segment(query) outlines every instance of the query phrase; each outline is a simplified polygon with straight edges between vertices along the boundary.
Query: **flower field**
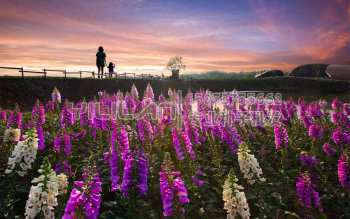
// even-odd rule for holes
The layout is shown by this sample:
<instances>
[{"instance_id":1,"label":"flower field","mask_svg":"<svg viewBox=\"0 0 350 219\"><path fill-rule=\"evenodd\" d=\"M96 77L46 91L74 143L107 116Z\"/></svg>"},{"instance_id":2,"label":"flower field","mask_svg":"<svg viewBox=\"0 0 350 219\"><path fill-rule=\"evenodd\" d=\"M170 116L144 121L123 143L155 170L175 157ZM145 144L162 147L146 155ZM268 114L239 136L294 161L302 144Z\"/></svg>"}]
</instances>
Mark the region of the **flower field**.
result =
<instances>
[{"instance_id":1,"label":"flower field","mask_svg":"<svg viewBox=\"0 0 350 219\"><path fill-rule=\"evenodd\" d=\"M155 97L151 86L147 87L141 96L134 85L129 92L110 94L99 92L94 100L72 103L62 97L58 90L54 89L51 100L47 102L35 102L31 112L21 112L19 108L12 110L0 110L0 218L120 218L278 218L350 218L350 105L335 98L332 102L320 101L310 102L264 98L245 98L232 91L218 99L213 97L209 91L189 92L184 98L171 89L166 96Z\"/></svg>"}]
</instances>

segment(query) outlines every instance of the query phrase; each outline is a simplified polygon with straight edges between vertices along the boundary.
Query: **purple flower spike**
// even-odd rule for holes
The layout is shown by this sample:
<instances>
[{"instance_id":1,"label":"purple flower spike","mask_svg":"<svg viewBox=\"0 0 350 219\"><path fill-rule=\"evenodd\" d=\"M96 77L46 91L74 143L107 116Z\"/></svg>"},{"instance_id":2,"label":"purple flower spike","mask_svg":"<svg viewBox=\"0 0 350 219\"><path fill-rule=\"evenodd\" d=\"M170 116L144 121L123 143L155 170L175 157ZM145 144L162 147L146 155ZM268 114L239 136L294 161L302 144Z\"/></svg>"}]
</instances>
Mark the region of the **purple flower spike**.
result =
<instances>
[{"instance_id":1,"label":"purple flower spike","mask_svg":"<svg viewBox=\"0 0 350 219\"><path fill-rule=\"evenodd\" d=\"M186 132L187 131L182 131L182 137L185 144L185 145L187 152L192 160L195 160L196 156L195 157L195 152L194 152L192 144L188 135Z\"/></svg>"},{"instance_id":2,"label":"purple flower spike","mask_svg":"<svg viewBox=\"0 0 350 219\"><path fill-rule=\"evenodd\" d=\"M168 217L173 215L174 214L173 210L173 206L174 192L169 183L167 174L162 170L161 170L159 174L160 176L160 192L162 200L163 209L163 213L164 217Z\"/></svg>"},{"instance_id":3,"label":"purple flower spike","mask_svg":"<svg viewBox=\"0 0 350 219\"><path fill-rule=\"evenodd\" d=\"M138 159L138 172L139 178L137 187L139 192L141 196L143 196L147 193L148 189L148 162L142 149L141 148Z\"/></svg>"},{"instance_id":4,"label":"purple flower spike","mask_svg":"<svg viewBox=\"0 0 350 219\"><path fill-rule=\"evenodd\" d=\"M64 136L64 151L65 155L69 156L70 155L71 155L72 146L71 141L71 136L69 134L65 133Z\"/></svg>"},{"instance_id":5,"label":"purple flower spike","mask_svg":"<svg viewBox=\"0 0 350 219\"><path fill-rule=\"evenodd\" d=\"M323 211L320 200L318 192L314 189L311 179L308 173L301 173L297 178L296 187L296 191L300 202L307 208L311 208L313 206L312 205L317 208L321 211Z\"/></svg>"},{"instance_id":6,"label":"purple flower spike","mask_svg":"<svg viewBox=\"0 0 350 219\"><path fill-rule=\"evenodd\" d=\"M311 137L316 139L317 138L323 137L322 136L322 129L319 125L315 124L313 124L309 126L308 131L308 135Z\"/></svg>"},{"instance_id":7,"label":"purple flower spike","mask_svg":"<svg viewBox=\"0 0 350 219\"><path fill-rule=\"evenodd\" d=\"M177 133L176 128L172 128L172 140L173 144L177 157L178 160L182 160L184 159L184 155L182 150L181 148L180 141L179 141Z\"/></svg>"},{"instance_id":8,"label":"purple flower spike","mask_svg":"<svg viewBox=\"0 0 350 219\"><path fill-rule=\"evenodd\" d=\"M336 152L336 149L332 148L330 144L328 143L324 143L322 148L324 153L328 156L334 156Z\"/></svg>"},{"instance_id":9,"label":"purple flower spike","mask_svg":"<svg viewBox=\"0 0 350 219\"><path fill-rule=\"evenodd\" d=\"M183 180L180 176L179 176L175 178L173 182L173 185L176 191L176 194L178 198L180 203L182 204L186 204L190 202L189 197L188 199L188 194L187 189Z\"/></svg>"},{"instance_id":10,"label":"purple flower spike","mask_svg":"<svg viewBox=\"0 0 350 219\"><path fill-rule=\"evenodd\" d=\"M43 129L41 125L38 125L36 129L37 130L38 138L38 148L41 152L42 151L45 149L45 140L44 133Z\"/></svg>"},{"instance_id":11,"label":"purple flower spike","mask_svg":"<svg viewBox=\"0 0 350 219\"><path fill-rule=\"evenodd\" d=\"M349 158L344 154L342 154L338 161L338 178L341 185L344 189L349 190L350 190L350 171Z\"/></svg>"},{"instance_id":12,"label":"purple flower spike","mask_svg":"<svg viewBox=\"0 0 350 219\"><path fill-rule=\"evenodd\" d=\"M121 191L126 198L128 196L128 192L130 188L132 181L132 174L133 170L132 168L133 160L134 160L131 154L128 154L126 157L124 164L124 170L122 182L121 187Z\"/></svg>"},{"instance_id":13,"label":"purple flower spike","mask_svg":"<svg viewBox=\"0 0 350 219\"><path fill-rule=\"evenodd\" d=\"M315 156L310 155L306 153L302 153L299 155L299 159L302 165L306 166L311 168L316 166L318 163L318 161Z\"/></svg>"}]
</instances>

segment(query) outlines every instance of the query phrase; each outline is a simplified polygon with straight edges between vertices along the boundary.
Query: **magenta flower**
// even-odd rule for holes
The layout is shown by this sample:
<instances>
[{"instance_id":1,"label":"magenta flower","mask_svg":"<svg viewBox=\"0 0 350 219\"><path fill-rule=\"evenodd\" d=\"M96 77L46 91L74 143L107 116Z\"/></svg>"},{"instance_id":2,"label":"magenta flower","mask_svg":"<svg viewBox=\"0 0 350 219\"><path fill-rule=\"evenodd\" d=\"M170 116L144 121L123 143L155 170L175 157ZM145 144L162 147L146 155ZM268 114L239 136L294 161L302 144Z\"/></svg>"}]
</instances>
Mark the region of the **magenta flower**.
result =
<instances>
[{"instance_id":1,"label":"magenta flower","mask_svg":"<svg viewBox=\"0 0 350 219\"><path fill-rule=\"evenodd\" d=\"M181 148L180 141L179 141L177 133L176 128L172 128L172 140L173 144L176 154L178 160L182 160L184 159L184 155L182 150Z\"/></svg>"},{"instance_id":2,"label":"magenta flower","mask_svg":"<svg viewBox=\"0 0 350 219\"><path fill-rule=\"evenodd\" d=\"M190 202L189 197L188 199L188 194L187 189L183 180L181 177L182 176L176 176L176 177L173 182L173 185L180 203L182 204L186 204Z\"/></svg>"},{"instance_id":3,"label":"magenta flower","mask_svg":"<svg viewBox=\"0 0 350 219\"><path fill-rule=\"evenodd\" d=\"M278 125L275 125L274 128L275 144L276 150L279 150L283 148L281 147L287 148L288 146L289 139L288 138L288 134L286 128L283 127Z\"/></svg>"},{"instance_id":4,"label":"magenta flower","mask_svg":"<svg viewBox=\"0 0 350 219\"><path fill-rule=\"evenodd\" d=\"M43 129L41 125L37 125L37 128L36 128L38 136L38 148L41 152L42 151L45 149L45 138Z\"/></svg>"},{"instance_id":5,"label":"magenta flower","mask_svg":"<svg viewBox=\"0 0 350 219\"><path fill-rule=\"evenodd\" d=\"M116 134L117 134L115 129L113 129L111 136L110 145L110 149L111 153L108 160L109 162L110 167L111 183L111 191L116 191L118 187L119 178L118 171L118 156L117 152L115 148Z\"/></svg>"},{"instance_id":6,"label":"magenta flower","mask_svg":"<svg viewBox=\"0 0 350 219\"><path fill-rule=\"evenodd\" d=\"M71 136L67 133L65 133L63 137L64 137L64 152L66 156L72 155L71 154L72 147L71 140Z\"/></svg>"},{"instance_id":7,"label":"magenta flower","mask_svg":"<svg viewBox=\"0 0 350 219\"><path fill-rule=\"evenodd\" d=\"M143 196L147 193L148 189L148 162L142 149L141 149L139 153L138 160L138 174L139 178L138 179L138 183L137 187L139 192L141 196Z\"/></svg>"},{"instance_id":8,"label":"magenta flower","mask_svg":"<svg viewBox=\"0 0 350 219\"><path fill-rule=\"evenodd\" d=\"M119 139L118 137L120 147L121 155L123 160L125 160L127 155L128 155L129 151L129 143L128 134L125 128L125 126L122 126L120 132Z\"/></svg>"},{"instance_id":9,"label":"magenta flower","mask_svg":"<svg viewBox=\"0 0 350 219\"><path fill-rule=\"evenodd\" d=\"M168 181L168 177L165 171L162 170L159 172L160 178L159 177L160 183L160 192L162 200L163 209L163 213L164 217L168 217L173 215L174 213L173 206L174 192Z\"/></svg>"},{"instance_id":10,"label":"magenta flower","mask_svg":"<svg viewBox=\"0 0 350 219\"><path fill-rule=\"evenodd\" d=\"M308 154L308 153L303 152L299 155L299 159L302 165L306 166L311 168L316 166L318 163L318 161L316 157Z\"/></svg>"},{"instance_id":11,"label":"magenta flower","mask_svg":"<svg viewBox=\"0 0 350 219\"><path fill-rule=\"evenodd\" d=\"M83 181L75 181L73 190L72 190L68 201L66 205L65 211L62 219L70 219L77 218L77 211L84 213L84 218L89 219L97 219L99 216L101 201L102 183L98 174L93 175L95 176L88 176L83 177Z\"/></svg>"},{"instance_id":12,"label":"magenta flower","mask_svg":"<svg viewBox=\"0 0 350 219\"><path fill-rule=\"evenodd\" d=\"M133 171L132 166L134 158L133 157L131 154L127 154L124 160L124 170L122 182L121 187L121 191L126 198L128 195L129 190L131 185L132 185L132 173Z\"/></svg>"},{"instance_id":13,"label":"magenta flower","mask_svg":"<svg viewBox=\"0 0 350 219\"><path fill-rule=\"evenodd\" d=\"M315 190L310 177L308 173L302 173L297 177L296 186L296 190L299 200L302 204L304 206L307 208L311 208L313 206L321 211L323 211L319 196L319 193Z\"/></svg>"},{"instance_id":14,"label":"magenta flower","mask_svg":"<svg viewBox=\"0 0 350 219\"><path fill-rule=\"evenodd\" d=\"M183 130L182 132L182 136L185 146L187 152L192 160L195 160L196 156L195 157L195 152L194 152L192 144L188 135L186 132L186 131Z\"/></svg>"},{"instance_id":15,"label":"magenta flower","mask_svg":"<svg viewBox=\"0 0 350 219\"><path fill-rule=\"evenodd\" d=\"M339 159L338 162L338 178L341 185L344 189L349 190L350 190L350 171L349 158L344 154L342 154Z\"/></svg>"},{"instance_id":16,"label":"magenta flower","mask_svg":"<svg viewBox=\"0 0 350 219\"><path fill-rule=\"evenodd\" d=\"M315 124L311 124L308 129L308 135L313 138L316 138L314 139L322 137L323 131L322 133L322 129L319 125Z\"/></svg>"},{"instance_id":17,"label":"magenta flower","mask_svg":"<svg viewBox=\"0 0 350 219\"><path fill-rule=\"evenodd\" d=\"M322 147L323 151L327 156L331 156L335 155L336 151L336 149L332 148L330 144L328 143L324 143Z\"/></svg>"}]
</instances>

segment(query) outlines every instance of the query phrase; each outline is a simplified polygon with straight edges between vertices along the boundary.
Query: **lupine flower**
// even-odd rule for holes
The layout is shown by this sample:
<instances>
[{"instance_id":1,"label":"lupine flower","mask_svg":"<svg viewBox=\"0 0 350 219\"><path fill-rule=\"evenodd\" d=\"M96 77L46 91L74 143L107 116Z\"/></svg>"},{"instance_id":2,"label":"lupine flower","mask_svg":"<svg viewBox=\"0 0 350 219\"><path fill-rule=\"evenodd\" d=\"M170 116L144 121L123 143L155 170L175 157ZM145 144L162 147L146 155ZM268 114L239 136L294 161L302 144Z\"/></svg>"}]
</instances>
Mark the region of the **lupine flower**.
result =
<instances>
[{"instance_id":1,"label":"lupine flower","mask_svg":"<svg viewBox=\"0 0 350 219\"><path fill-rule=\"evenodd\" d=\"M328 143L324 143L322 147L323 151L326 155L331 156L335 155L336 151L336 149L332 148L330 144Z\"/></svg>"},{"instance_id":2,"label":"lupine flower","mask_svg":"<svg viewBox=\"0 0 350 219\"><path fill-rule=\"evenodd\" d=\"M99 216L101 201L102 183L98 174L88 173L88 176L84 176L82 181L74 181L74 187L70 194L70 197L66 205L65 211L62 219L68 219L77 218L77 211L84 213L83 217L87 219L97 219Z\"/></svg>"},{"instance_id":3,"label":"lupine flower","mask_svg":"<svg viewBox=\"0 0 350 219\"><path fill-rule=\"evenodd\" d=\"M244 188L241 185L237 184L238 180L233 171L234 170L231 170L223 186L223 194L224 208L227 212L227 219L235 219L239 214L242 219L249 219L250 217L250 211L244 191L243 192Z\"/></svg>"},{"instance_id":4,"label":"lupine flower","mask_svg":"<svg viewBox=\"0 0 350 219\"><path fill-rule=\"evenodd\" d=\"M344 189L349 190L350 190L350 171L349 158L344 152L340 157L338 161L338 178L341 185Z\"/></svg>"},{"instance_id":5,"label":"lupine flower","mask_svg":"<svg viewBox=\"0 0 350 219\"><path fill-rule=\"evenodd\" d=\"M247 180L249 184L253 184L258 180L264 183L266 179L262 176L263 174L262 170L257 160L253 154L250 154L250 151L247 146L246 143L241 143L239 147L237 155L238 157L238 161L240 169L243 174L245 179L247 179Z\"/></svg>"},{"instance_id":6,"label":"lupine flower","mask_svg":"<svg viewBox=\"0 0 350 219\"><path fill-rule=\"evenodd\" d=\"M129 190L132 183L132 180L133 166L132 166L134 159L132 155L133 154L128 154L124 160L124 170L122 182L121 187L121 191L126 198L128 195Z\"/></svg>"},{"instance_id":7,"label":"lupine flower","mask_svg":"<svg viewBox=\"0 0 350 219\"><path fill-rule=\"evenodd\" d=\"M322 137L322 129L319 125L315 124L311 124L308 129L308 135L313 138L318 138Z\"/></svg>"},{"instance_id":8,"label":"lupine flower","mask_svg":"<svg viewBox=\"0 0 350 219\"><path fill-rule=\"evenodd\" d=\"M309 153L304 152L299 155L299 159L302 165L309 167L315 167L318 163L318 161L316 157L308 154Z\"/></svg>"},{"instance_id":9,"label":"lupine flower","mask_svg":"<svg viewBox=\"0 0 350 219\"><path fill-rule=\"evenodd\" d=\"M145 132L144 127L143 120L138 120L136 125L137 127L137 131L139 140L143 143L144 141L145 143Z\"/></svg>"},{"instance_id":10,"label":"lupine flower","mask_svg":"<svg viewBox=\"0 0 350 219\"><path fill-rule=\"evenodd\" d=\"M312 183L312 181L308 173L302 173L297 177L296 186L296 190L299 200L302 204L304 206L307 208L311 208L313 206L321 211L323 211L319 196L319 194L315 189Z\"/></svg>"},{"instance_id":11,"label":"lupine flower","mask_svg":"<svg viewBox=\"0 0 350 219\"><path fill-rule=\"evenodd\" d=\"M186 131L183 130L182 133L182 138L184 142L186 150L192 160L195 160L195 152L194 152L192 144L188 135L186 132Z\"/></svg>"},{"instance_id":12,"label":"lupine flower","mask_svg":"<svg viewBox=\"0 0 350 219\"><path fill-rule=\"evenodd\" d=\"M180 141L179 141L177 133L176 128L172 128L172 140L173 144L176 154L178 160L182 160L184 159L184 155L182 150L181 147Z\"/></svg>"},{"instance_id":13,"label":"lupine flower","mask_svg":"<svg viewBox=\"0 0 350 219\"><path fill-rule=\"evenodd\" d=\"M139 178L138 179L138 183L137 187L139 192L141 196L143 196L147 193L148 189L148 162L142 149L141 149L139 153L138 160L138 174Z\"/></svg>"},{"instance_id":14,"label":"lupine flower","mask_svg":"<svg viewBox=\"0 0 350 219\"><path fill-rule=\"evenodd\" d=\"M8 174L14 171L21 176L23 176L27 173L28 169L31 169L31 166L34 161L36 157L38 146L38 140L37 135L35 130L30 130L25 133L25 137L24 135L25 140L21 141L19 141L12 152L12 154L9 158L7 168L5 172L7 174ZM15 167L17 167L16 171Z\"/></svg>"}]
</instances>

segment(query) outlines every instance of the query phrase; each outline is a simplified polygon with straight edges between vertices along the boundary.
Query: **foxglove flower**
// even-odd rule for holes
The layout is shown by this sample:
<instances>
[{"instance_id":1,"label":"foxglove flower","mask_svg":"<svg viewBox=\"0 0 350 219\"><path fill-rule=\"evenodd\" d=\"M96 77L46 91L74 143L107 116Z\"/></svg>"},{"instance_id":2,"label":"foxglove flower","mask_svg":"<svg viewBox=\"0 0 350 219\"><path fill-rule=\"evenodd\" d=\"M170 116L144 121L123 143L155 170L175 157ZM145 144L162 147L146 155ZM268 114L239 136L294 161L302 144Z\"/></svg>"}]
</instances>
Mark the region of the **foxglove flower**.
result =
<instances>
[{"instance_id":1,"label":"foxglove flower","mask_svg":"<svg viewBox=\"0 0 350 219\"><path fill-rule=\"evenodd\" d=\"M169 183L167 174L165 171L161 170L159 173L160 179L159 177L160 183L160 192L162 200L163 209L163 213L164 217L168 217L173 215L174 213L173 206L174 192Z\"/></svg>"},{"instance_id":2,"label":"foxglove flower","mask_svg":"<svg viewBox=\"0 0 350 219\"><path fill-rule=\"evenodd\" d=\"M71 140L71 136L67 133L65 133L64 136L64 152L66 156L70 156L71 155L72 145Z\"/></svg>"},{"instance_id":3,"label":"foxglove flower","mask_svg":"<svg viewBox=\"0 0 350 219\"><path fill-rule=\"evenodd\" d=\"M173 144L176 154L178 160L182 160L184 159L184 155L182 149L181 150L181 146L177 133L176 128L172 128L172 140Z\"/></svg>"},{"instance_id":4,"label":"foxglove flower","mask_svg":"<svg viewBox=\"0 0 350 219\"><path fill-rule=\"evenodd\" d=\"M34 219L41 211L45 219L50 219L55 218L55 214L54 209L58 205L57 200L57 196L63 194L68 184L66 176L60 174L59 177L56 174L51 168L51 166L47 159L43 163L38 171L41 175L39 177L32 180L33 185L31 187L28 199L26 203L25 212L25 219Z\"/></svg>"},{"instance_id":5,"label":"foxglove flower","mask_svg":"<svg viewBox=\"0 0 350 219\"><path fill-rule=\"evenodd\" d=\"M288 146L289 139L288 138L288 134L286 128L283 127L278 125L275 125L274 128L275 144L276 150L279 150L283 148L287 148Z\"/></svg>"},{"instance_id":6,"label":"foxglove flower","mask_svg":"<svg viewBox=\"0 0 350 219\"><path fill-rule=\"evenodd\" d=\"M127 154L125 159L124 162L124 170L122 182L121 187L121 191L126 198L128 195L129 190L132 184L132 180L133 166L132 166L134 158L133 157L131 154Z\"/></svg>"},{"instance_id":7,"label":"foxglove flower","mask_svg":"<svg viewBox=\"0 0 350 219\"><path fill-rule=\"evenodd\" d=\"M148 162L142 149L141 149L139 153L138 160L138 174L139 178L138 179L138 183L137 187L139 192L141 196L143 196L147 193L148 189Z\"/></svg>"},{"instance_id":8,"label":"foxglove flower","mask_svg":"<svg viewBox=\"0 0 350 219\"><path fill-rule=\"evenodd\" d=\"M61 102L61 95L58 89L55 87L52 92L51 97L52 101L55 103L56 103L60 104Z\"/></svg>"},{"instance_id":9,"label":"foxglove flower","mask_svg":"<svg viewBox=\"0 0 350 219\"><path fill-rule=\"evenodd\" d=\"M313 138L316 139L322 137L322 129L319 125L315 124L311 124L308 129L308 135Z\"/></svg>"},{"instance_id":10,"label":"foxglove flower","mask_svg":"<svg viewBox=\"0 0 350 219\"><path fill-rule=\"evenodd\" d=\"M296 190L299 200L302 204L304 206L307 208L311 208L313 206L321 211L323 211L322 206L320 200L319 194L315 189L310 176L308 173L302 173L297 177L296 186Z\"/></svg>"},{"instance_id":11,"label":"foxglove flower","mask_svg":"<svg viewBox=\"0 0 350 219\"><path fill-rule=\"evenodd\" d=\"M5 130L3 138L3 142L6 143L10 142L15 143L16 143L20 140L21 134L21 130L19 129L9 128Z\"/></svg>"},{"instance_id":12,"label":"foxglove flower","mask_svg":"<svg viewBox=\"0 0 350 219\"><path fill-rule=\"evenodd\" d=\"M41 152L42 151L45 149L45 140L44 131L41 125L37 125L37 128L36 128L38 136L38 148Z\"/></svg>"},{"instance_id":13,"label":"foxglove flower","mask_svg":"<svg viewBox=\"0 0 350 219\"><path fill-rule=\"evenodd\" d=\"M249 219L250 217L250 211L244 191L243 192L244 188L241 185L237 184L238 180L233 171L232 169L224 183L223 188L223 194L224 208L227 212L227 219L235 219L239 214L242 219Z\"/></svg>"},{"instance_id":14,"label":"foxglove flower","mask_svg":"<svg viewBox=\"0 0 350 219\"><path fill-rule=\"evenodd\" d=\"M308 154L309 153L303 152L299 155L299 159L302 165L306 166L311 168L316 166L318 163L318 161L316 157Z\"/></svg>"},{"instance_id":15,"label":"foxglove flower","mask_svg":"<svg viewBox=\"0 0 350 219\"><path fill-rule=\"evenodd\" d=\"M77 218L77 211L84 213L83 217L87 219L97 219L99 216L101 201L102 183L100 178L98 174L87 173L83 178L83 181L75 181L73 190L71 191L69 199L66 205L65 211L62 219L68 219Z\"/></svg>"},{"instance_id":16,"label":"foxglove flower","mask_svg":"<svg viewBox=\"0 0 350 219\"><path fill-rule=\"evenodd\" d=\"M129 154L129 141L128 134L124 126L122 126L120 132L119 138L118 138L121 151L121 155L123 160L125 160L127 155Z\"/></svg>"},{"instance_id":17,"label":"foxglove flower","mask_svg":"<svg viewBox=\"0 0 350 219\"><path fill-rule=\"evenodd\" d=\"M203 171L199 170L198 170L196 171L194 176L192 176L192 180L193 184L194 184L198 187L200 187L204 185L205 181L200 178L205 176L205 173Z\"/></svg>"},{"instance_id":18,"label":"foxglove flower","mask_svg":"<svg viewBox=\"0 0 350 219\"><path fill-rule=\"evenodd\" d=\"M344 152L340 157L338 161L338 178L341 185L344 189L349 190L350 190L350 169L349 158Z\"/></svg>"},{"instance_id":19,"label":"foxglove flower","mask_svg":"<svg viewBox=\"0 0 350 219\"><path fill-rule=\"evenodd\" d=\"M195 152L194 152L192 144L188 135L184 129L182 132L182 138L184 142L186 150L192 160L195 160L196 156L195 157Z\"/></svg>"},{"instance_id":20,"label":"foxglove flower","mask_svg":"<svg viewBox=\"0 0 350 219\"><path fill-rule=\"evenodd\" d=\"M183 180L179 174L173 181L173 185L176 192L176 194L179 200L180 204L186 204L190 202L189 197L188 199L188 194L187 189Z\"/></svg>"},{"instance_id":21,"label":"foxglove flower","mask_svg":"<svg viewBox=\"0 0 350 219\"><path fill-rule=\"evenodd\" d=\"M0 114L0 121L4 122L5 124L7 121L7 115L6 111L1 111Z\"/></svg>"},{"instance_id":22,"label":"foxglove flower","mask_svg":"<svg viewBox=\"0 0 350 219\"><path fill-rule=\"evenodd\" d=\"M330 144L328 143L324 143L322 147L323 151L327 156L331 156L335 155L337 151L335 150L337 149L332 148Z\"/></svg>"},{"instance_id":23,"label":"foxglove flower","mask_svg":"<svg viewBox=\"0 0 350 219\"><path fill-rule=\"evenodd\" d=\"M9 158L7 168L5 171L6 175L14 171L21 176L23 176L27 173L28 169L31 169L31 166L34 161L36 157L38 146L38 140L36 132L34 129L27 131L25 137L24 135L25 140L21 141L19 141L12 152L12 154ZM16 171L15 167L17 167Z\"/></svg>"},{"instance_id":24,"label":"foxglove flower","mask_svg":"<svg viewBox=\"0 0 350 219\"><path fill-rule=\"evenodd\" d=\"M119 178L118 171L118 156L117 152L115 148L115 140L117 133L116 134L116 129L113 129L111 136L110 149L111 147L110 152L109 160L111 179L111 189L112 191L116 191L118 187Z\"/></svg>"},{"instance_id":25,"label":"foxglove flower","mask_svg":"<svg viewBox=\"0 0 350 219\"><path fill-rule=\"evenodd\" d=\"M262 182L265 182L265 178L262 176L263 174L262 170L257 160L253 154L250 154L250 151L247 146L246 143L241 143L239 147L237 155L238 157L238 161L240 169L243 174L245 179L247 179L247 180L249 184L253 184L258 180Z\"/></svg>"},{"instance_id":26,"label":"foxglove flower","mask_svg":"<svg viewBox=\"0 0 350 219\"><path fill-rule=\"evenodd\" d=\"M136 100L139 98L139 94L137 89L134 83L131 88L131 89L130 93L132 97Z\"/></svg>"}]
</instances>

